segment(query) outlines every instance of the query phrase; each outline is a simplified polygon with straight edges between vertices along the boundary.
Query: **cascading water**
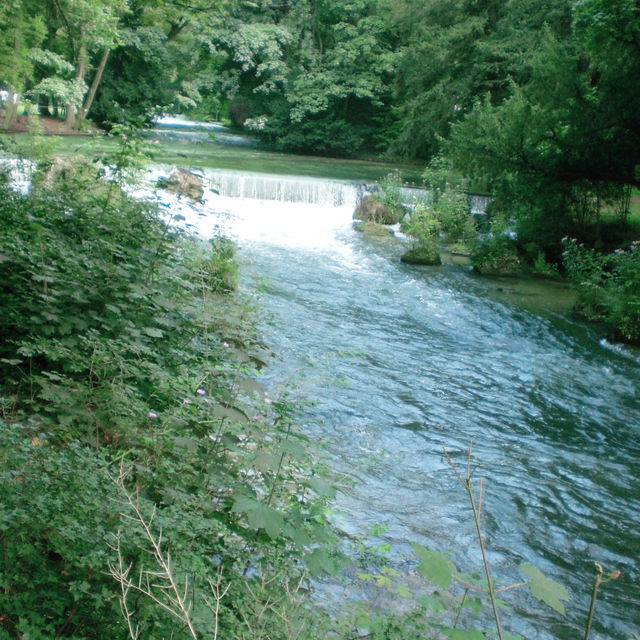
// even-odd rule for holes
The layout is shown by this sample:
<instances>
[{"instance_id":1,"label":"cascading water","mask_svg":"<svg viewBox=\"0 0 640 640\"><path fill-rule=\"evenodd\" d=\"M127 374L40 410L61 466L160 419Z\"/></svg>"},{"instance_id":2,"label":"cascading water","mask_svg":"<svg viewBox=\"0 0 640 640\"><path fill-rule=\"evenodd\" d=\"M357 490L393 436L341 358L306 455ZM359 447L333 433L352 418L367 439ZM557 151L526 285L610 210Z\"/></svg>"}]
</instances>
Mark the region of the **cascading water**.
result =
<instances>
[{"instance_id":1,"label":"cascading water","mask_svg":"<svg viewBox=\"0 0 640 640\"><path fill-rule=\"evenodd\" d=\"M363 533L374 524L386 524L394 561L412 567L411 541L451 552L452 559L466 571L481 570L471 515L465 496L441 454L445 446L462 465L470 439L480 465L476 474L485 478L484 519L491 564L501 584L520 581L519 563L530 562L567 587L572 597L564 620L524 593L512 593L515 611L504 614L504 626L526 638L582 638L594 562L622 571L622 577L602 588L592 638L626 639L640 630L640 601L638 578L640 492L638 466L640 455L640 359L636 351L602 342L592 331L553 311L531 313L506 298L498 286L452 264L433 269L412 268L399 263L401 248L389 241L369 241L353 229L351 219L359 189L350 183L206 172L207 189L202 205L160 195L170 214L184 216L186 224L206 237L220 231L236 239L243 264L243 286L250 290L260 284L260 306L276 320L262 328L266 340L278 357L262 375L273 396L286 384L292 400L314 400L312 405L302 402L296 416L305 432L324 445L336 470L354 480L335 500L335 523L347 533ZM336 605L349 596L349 587L336 598ZM558 297L567 295L559 284Z\"/></svg>"}]
</instances>

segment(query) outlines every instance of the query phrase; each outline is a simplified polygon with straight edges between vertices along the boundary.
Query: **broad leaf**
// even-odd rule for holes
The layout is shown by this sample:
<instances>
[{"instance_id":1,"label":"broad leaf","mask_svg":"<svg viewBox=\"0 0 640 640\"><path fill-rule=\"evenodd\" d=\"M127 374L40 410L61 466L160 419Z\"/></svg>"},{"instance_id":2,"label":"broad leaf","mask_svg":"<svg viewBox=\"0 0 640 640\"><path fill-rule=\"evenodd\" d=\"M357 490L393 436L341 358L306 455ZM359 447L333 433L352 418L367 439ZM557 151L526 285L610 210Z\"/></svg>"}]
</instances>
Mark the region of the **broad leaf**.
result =
<instances>
[{"instance_id":1,"label":"broad leaf","mask_svg":"<svg viewBox=\"0 0 640 640\"><path fill-rule=\"evenodd\" d=\"M235 501L232 512L243 513L247 516L249 525L257 529L263 528L272 539L277 538L282 532L284 524L283 516L275 509L259 501L247 496L241 496Z\"/></svg>"},{"instance_id":2,"label":"broad leaf","mask_svg":"<svg viewBox=\"0 0 640 640\"><path fill-rule=\"evenodd\" d=\"M449 588L453 577L457 572L456 568L451 562L443 553L423 547L417 543L413 543L412 547L416 555L423 561L418 567L419 573L432 582L445 589Z\"/></svg>"},{"instance_id":3,"label":"broad leaf","mask_svg":"<svg viewBox=\"0 0 640 640\"><path fill-rule=\"evenodd\" d=\"M526 563L520 567L525 574L531 578L529 585L530 590L533 596L542 601L561 614L565 616L565 609L563 601L569 601L569 594L563 586L553 580L546 578L538 568Z\"/></svg>"}]
</instances>

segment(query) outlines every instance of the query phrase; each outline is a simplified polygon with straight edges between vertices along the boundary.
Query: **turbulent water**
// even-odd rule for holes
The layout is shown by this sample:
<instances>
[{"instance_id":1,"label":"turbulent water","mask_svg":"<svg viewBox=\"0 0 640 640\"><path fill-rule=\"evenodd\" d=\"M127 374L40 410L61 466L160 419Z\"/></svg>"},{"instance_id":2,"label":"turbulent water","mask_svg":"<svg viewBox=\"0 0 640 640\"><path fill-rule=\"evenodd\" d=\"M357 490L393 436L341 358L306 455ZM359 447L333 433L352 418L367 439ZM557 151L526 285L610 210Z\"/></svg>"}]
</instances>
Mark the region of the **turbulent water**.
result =
<instances>
[{"instance_id":1,"label":"turbulent water","mask_svg":"<svg viewBox=\"0 0 640 640\"><path fill-rule=\"evenodd\" d=\"M477 278L466 268L450 264L437 268L413 268L400 264L401 247L391 241L369 240L352 228L351 216L359 194L356 186L338 182L216 173L205 174L208 190L201 206L173 200L168 213L184 216L190 227L206 236L221 230L239 243L244 288L260 291L260 307L274 319L263 327L264 337L277 356L263 376L273 396L286 389L292 399L302 401L297 416L304 431L325 445L335 469L349 478L335 503L335 523L349 534L361 534L375 524L386 525L392 561L410 570L416 565L409 543L413 541L451 552L452 559L462 570L481 571L471 513L464 493L442 455L445 447L462 467L470 440L479 465L474 474L484 479L483 519L493 571L501 584L522 580L518 564L531 562L570 590L566 619L519 591L508 597L516 609L503 613L505 627L528 638L582 638L596 560L608 570L621 570L621 578L602 587L592 637L625 639L640 631L639 555L640 551L640 381L639 352L610 344L560 311L568 292L560 285L510 293L511 285ZM344 593L329 589L326 596L349 597L349 586Z\"/></svg>"}]
</instances>

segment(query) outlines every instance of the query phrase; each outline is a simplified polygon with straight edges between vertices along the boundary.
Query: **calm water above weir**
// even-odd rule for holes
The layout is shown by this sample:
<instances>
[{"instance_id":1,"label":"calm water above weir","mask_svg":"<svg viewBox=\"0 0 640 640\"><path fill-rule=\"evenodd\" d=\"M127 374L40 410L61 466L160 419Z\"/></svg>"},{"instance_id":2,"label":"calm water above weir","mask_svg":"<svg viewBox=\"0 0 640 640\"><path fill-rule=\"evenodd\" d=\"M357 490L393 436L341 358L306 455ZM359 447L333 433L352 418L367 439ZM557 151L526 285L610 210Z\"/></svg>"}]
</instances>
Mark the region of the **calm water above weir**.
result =
<instances>
[{"instance_id":1,"label":"calm water above weir","mask_svg":"<svg viewBox=\"0 0 640 640\"><path fill-rule=\"evenodd\" d=\"M622 578L602 587L592 638L626 639L640 630L640 472L640 359L639 352L605 343L595 332L571 321L562 310L566 293L562 285L509 294L510 285L477 278L462 266L448 265L433 269L410 268L399 263L400 246L390 241L369 241L353 229L351 218L358 192L352 185L334 182L206 172L209 187L203 205L178 204L178 211L205 236L217 229L235 238L240 246L243 288L259 292L260 305L273 319L261 329L276 356L262 376L274 397L286 386L292 400L302 400L296 417L305 432L325 445L335 468L352 478L335 501L335 523L349 534L361 534L377 523L389 526L384 539L392 544L392 559L409 571L416 563L408 543L412 541L447 551L460 568L475 571L481 568L470 511L463 491L442 456L444 446L462 463L470 439L480 465L476 473L485 482L484 523L494 573L502 585L523 579L516 566L528 561L569 589L571 597L564 620L522 591L510 594L516 610L503 613L505 627L528 638L582 638L595 561L622 572ZM359 594L355 583L345 589L327 588L322 597L348 598Z\"/></svg>"}]
</instances>

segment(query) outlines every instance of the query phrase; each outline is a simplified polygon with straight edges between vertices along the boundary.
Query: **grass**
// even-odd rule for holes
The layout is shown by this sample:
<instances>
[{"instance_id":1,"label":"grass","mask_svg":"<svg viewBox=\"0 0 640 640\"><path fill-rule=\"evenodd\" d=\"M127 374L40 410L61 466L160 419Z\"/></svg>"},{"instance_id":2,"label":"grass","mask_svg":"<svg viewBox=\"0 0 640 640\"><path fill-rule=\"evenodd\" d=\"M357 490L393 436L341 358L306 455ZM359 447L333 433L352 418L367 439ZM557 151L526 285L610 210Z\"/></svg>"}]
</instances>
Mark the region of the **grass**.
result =
<instances>
[{"instance_id":1,"label":"grass","mask_svg":"<svg viewBox=\"0 0 640 640\"><path fill-rule=\"evenodd\" d=\"M422 164L398 163L391 164L382 162L313 156L295 155L271 151L259 148L225 144L214 141L198 141L194 142L162 139L158 136L158 144L154 144L153 162L160 164L171 164L285 175L292 175L334 179L375 181L379 180L395 168L399 169L404 181L420 183L423 169ZM115 150L118 146L116 141L106 137L64 136L58 140L57 152L63 155L91 155Z\"/></svg>"}]
</instances>

